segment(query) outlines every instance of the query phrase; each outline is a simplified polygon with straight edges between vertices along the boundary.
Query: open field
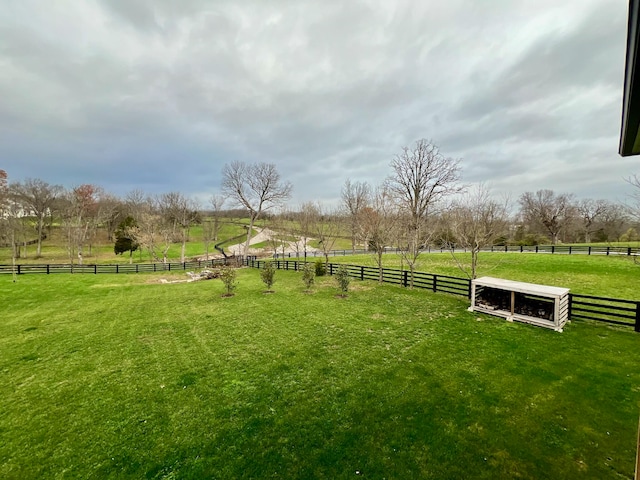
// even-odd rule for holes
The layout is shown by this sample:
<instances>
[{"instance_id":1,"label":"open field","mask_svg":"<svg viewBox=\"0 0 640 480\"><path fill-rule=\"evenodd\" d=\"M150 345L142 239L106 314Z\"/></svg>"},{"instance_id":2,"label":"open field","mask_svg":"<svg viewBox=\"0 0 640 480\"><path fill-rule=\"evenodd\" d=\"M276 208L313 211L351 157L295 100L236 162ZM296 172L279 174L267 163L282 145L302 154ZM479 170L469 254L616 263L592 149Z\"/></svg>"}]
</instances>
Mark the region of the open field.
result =
<instances>
[{"instance_id":1,"label":"open field","mask_svg":"<svg viewBox=\"0 0 640 480\"><path fill-rule=\"evenodd\" d=\"M41 258L36 257L37 250L36 245L21 246L22 253L26 252L26 257L18 258L18 263L28 264L69 263L69 257L66 240L60 228L54 227L49 233L49 237L43 241ZM114 241L109 241L105 230L99 229L91 244L84 245L83 252L84 264L109 264L129 263L130 259L129 251L121 255L114 255ZM213 245L218 244L227 251L231 245L243 244L246 239L246 228L250 219L236 219L222 218L217 241L211 241L209 245L209 254L218 254ZM204 242L202 225L194 225L189 232L189 239L186 245L185 253L186 257L191 258L204 255L206 251ZM131 261L135 263L152 262L148 251L138 250L131 257ZM168 258L174 261L180 259L181 243L177 242L171 245L168 252ZM0 264L11 264L11 249L7 247L0 247ZM351 241L345 237L336 238L333 248L338 249L351 248ZM273 244L270 240L255 245L251 248L261 248L269 252L273 250ZM258 232L257 228L268 227L268 221L261 219L256 222L256 227L253 231L254 237ZM317 239L311 239L309 245L315 248L319 247ZM295 241L296 236L287 236ZM78 258L74 257L72 262L76 263Z\"/></svg>"},{"instance_id":2,"label":"open field","mask_svg":"<svg viewBox=\"0 0 640 480\"><path fill-rule=\"evenodd\" d=\"M629 478L633 475L640 392L640 335L628 331L587 322L572 322L560 333L466 312L466 299L355 280L349 298L337 299L333 278L320 278L313 294L306 294L297 272L276 272L275 294L265 295L256 270L242 269L236 297L222 298L223 284L219 281L160 285L161 275L36 275L20 277L15 285L9 276L0 278L0 477L12 479L88 477L109 478L463 478Z\"/></svg>"},{"instance_id":3,"label":"open field","mask_svg":"<svg viewBox=\"0 0 640 480\"><path fill-rule=\"evenodd\" d=\"M520 281L570 288L574 293L636 300L640 300L640 291L637 286L640 279L640 264L635 264L632 257L620 256L557 255L528 253L506 253L489 252L480 254L478 276L490 276ZM461 277L466 276L449 253L432 253L420 255L418 269L426 272ZM332 263L346 263L375 266L373 255L338 256L329 258ZM401 268L402 261L399 255L393 253L383 256L384 267ZM470 261L470 254L455 254L462 263Z\"/></svg>"}]
</instances>

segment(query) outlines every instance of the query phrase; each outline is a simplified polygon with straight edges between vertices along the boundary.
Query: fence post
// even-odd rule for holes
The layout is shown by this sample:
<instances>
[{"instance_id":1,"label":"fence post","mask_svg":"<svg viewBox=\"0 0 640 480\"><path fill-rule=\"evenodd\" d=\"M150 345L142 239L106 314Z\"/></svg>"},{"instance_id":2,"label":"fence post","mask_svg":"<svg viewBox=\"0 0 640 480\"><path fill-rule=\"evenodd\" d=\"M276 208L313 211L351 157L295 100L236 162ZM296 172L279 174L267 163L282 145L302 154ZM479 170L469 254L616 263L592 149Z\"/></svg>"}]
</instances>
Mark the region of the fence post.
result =
<instances>
[{"instance_id":1,"label":"fence post","mask_svg":"<svg viewBox=\"0 0 640 480\"><path fill-rule=\"evenodd\" d=\"M572 310L573 296L570 292L568 295L568 308L567 317L570 322L572 315Z\"/></svg>"},{"instance_id":2,"label":"fence post","mask_svg":"<svg viewBox=\"0 0 640 480\"><path fill-rule=\"evenodd\" d=\"M508 252L508 245L505 245L504 249L505 253Z\"/></svg>"},{"instance_id":3,"label":"fence post","mask_svg":"<svg viewBox=\"0 0 640 480\"><path fill-rule=\"evenodd\" d=\"M120 265L116 264L116 273L119 273L119 266Z\"/></svg>"},{"instance_id":4,"label":"fence post","mask_svg":"<svg viewBox=\"0 0 640 480\"><path fill-rule=\"evenodd\" d=\"M332 275L333 275L333 265L331 262L329 265L329 274Z\"/></svg>"},{"instance_id":5,"label":"fence post","mask_svg":"<svg viewBox=\"0 0 640 480\"><path fill-rule=\"evenodd\" d=\"M607 247L606 251L606 255L608 256L610 252L610 247Z\"/></svg>"},{"instance_id":6,"label":"fence post","mask_svg":"<svg viewBox=\"0 0 640 480\"><path fill-rule=\"evenodd\" d=\"M535 248L535 253L538 253L538 245L536 245Z\"/></svg>"},{"instance_id":7,"label":"fence post","mask_svg":"<svg viewBox=\"0 0 640 480\"><path fill-rule=\"evenodd\" d=\"M21 273L21 265L19 264L17 265L18 269L17 274L20 275Z\"/></svg>"},{"instance_id":8,"label":"fence post","mask_svg":"<svg viewBox=\"0 0 640 480\"><path fill-rule=\"evenodd\" d=\"M97 274L97 264L94 264L94 274Z\"/></svg>"},{"instance_id":9,"label":"fence post","mask_svg":"<svg viewBox=\"0 0 640 480\"><path fill-rule=\"evenodd\" d=\"M136 273L139 273L139 267L138 269L139 265L140 264L136 264Z\"/></svg>"},{"instance_id":10,"label":"fence post","mask_svg":"<svg viewBox=\"0 0 640 480\"><path fill-rule=\"evenodd\" d=\"M434 274L433 277L433 292L437 292L437 275Z\"/></svg>"},{"instance_id":11,"label":"fence post","mask_svg":"<svg viewBox=\"0 0 640 480\"><path fill-rule=\"evenodd\" d=\"M46 265L47 269L46 267L46 273L49 274L50 272L50 265L48 264Z\"/></svg>"},{"instance_id":12,"label":"fence post","mask_svg":"<svg viewBox=\"0 0 640 480\"><path fill-rule=\"evenodd\" d=\"M635 326L635 330L636 332L640 332L640 302L636 302L636 313Z\"/></svg>"},{"instance_id":13,"label":"fence post","mask_svg":"<svg viewBox=\"0 0 640 480\"><path fill-rule=\"evenodd\" d=\"M630 256L631 256L631 247L628 247L627 255Z\"/></svg>"},{"instance_id":14,"label":"fence post","mask_svg":"<svg viewBox=\"0 0 640 480\"><path fill-rule=\"evenodd\" d=\"M588 249L588 255L591 255L591 248L593 247L589 246Z\"/></svg>"},{"instance_id":15,"label":"fence post","mask_svg":"<svg viewBox=\"0 0 640 480\"><path fill-rule=\"evenodd\" d=\"M551 248L551 253L554 254L555 252L555 245L552 245Z\"/></svg>"},{"instance_id":16,"label":"fence post","mask_svg":"<svg viewBox=\"0 0 640 480\"><path fill-rule=\"evenodd\" d=\"M520 245L520 251L522 254L523 250L523 245Z\"/></svg>"},{"instance_id":17,"label":"fence post","mask_svg":"<svg viewBox=\"0 0 640 480\"><path fill-rule=\"evenodd\" d=\"M409 271L405 270L403 272L403 286L406 287L408 286L408 272Z\"/></svg>"},{"instance_id":18,"label":"fence post","mask_svg":"<svg viewBox=\"0 0 640 480\"><path fill-rule=\"evenodd\" d=\"M365 280L364 279L364 266L361 266L360 268L361 272L360 273L361 281Z\"/></svg>"}]
</instances>

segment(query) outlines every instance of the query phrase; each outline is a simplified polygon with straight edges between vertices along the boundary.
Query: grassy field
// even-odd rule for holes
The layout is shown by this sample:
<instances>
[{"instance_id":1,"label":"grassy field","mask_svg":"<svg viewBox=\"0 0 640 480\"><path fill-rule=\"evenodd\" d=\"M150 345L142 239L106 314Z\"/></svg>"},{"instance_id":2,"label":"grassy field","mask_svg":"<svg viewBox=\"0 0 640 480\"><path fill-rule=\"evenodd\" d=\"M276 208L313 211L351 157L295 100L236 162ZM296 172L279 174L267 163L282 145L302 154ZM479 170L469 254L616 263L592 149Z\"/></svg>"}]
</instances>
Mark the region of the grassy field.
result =
<instances>
[{"instance_id":1,"label":"grassy field","mask_svg":"<svg viewBox=\"0 0 640 480\"><path fill-rule=\"evenodd\" d=\"M257 270L241 269L236 297L224 298L220 280L162 285L159 278L179 278L183 275L89 275L23 276L14 284L9 276L0 276L0 477L4 479L59 478L487 478L594 478L632 478L640 396L640 336L630 331L586 322L572 322L560 333L467 312L464 298L355 281L348 299L337 298L333 278L320 278L312 294L305 293L297 272L277 272L275 293L266 295Z\"/></svg>"},{"instance_id":2,"label":"grassy field","mask_svg":"<svg viewBox=\"0 0 640 480\"><path fill-rule=\"evenodd\" d=\"M478 276L489 276L521 281L569 288L575 293L635 300L640 300L640 292L637 285L640 280L640 264L636 264L631 257L620 256L557 255L528 253L489 253L480 253ZM418 270L439 274L461 277L466 276L449 253L433 253L420 255ZM330 261L336 263L350 263L360 265L375 265L373 255L359 255L330 257ZM399 268L403 265L400 256L395 254L386 254L383 258L385 266L392 268ZM457 258L464 263L469 261L471 254L456 254Z\"/></svg>"},{"instance_id":3,"label":"grassy field","mask_svg":"<svg viewBox=\"0 0 640 480\"><path fill-rule=\"evenodd\" d=\"M41 258L36 258L36 245L27 246L27 258L19 258L18 263L69 263L69 257L65 240L60 230L54 228L49 237L43 243ZM102 264L108 263L112 264L129 262L129 252L119 256L114 254L114 242L108 240L105 230L99 230L90 250L88 244L83 248L84 263L91 264L97 263ZM186 245L186 256L191 257L205 254L205 249L203 238L202 226L195 226L190 230L189 241ZM220 242L247 232L241 220L225 221L221 224L218 236ZM168 254L169 258L175 261L180 258L181 243L171 244ZM149 254L145 251L135 251L133 255L133 262L152 262ZM11 250L5 247L0 249L0 263L11 264ZM212 241L209 246L209 254L215 253L214 244L219 242ZM228 246L229 241L222 246ZM74 257L74 264L78 259ZM238 240L230 243L238 243Z\"/></svg>"}]
</instances>

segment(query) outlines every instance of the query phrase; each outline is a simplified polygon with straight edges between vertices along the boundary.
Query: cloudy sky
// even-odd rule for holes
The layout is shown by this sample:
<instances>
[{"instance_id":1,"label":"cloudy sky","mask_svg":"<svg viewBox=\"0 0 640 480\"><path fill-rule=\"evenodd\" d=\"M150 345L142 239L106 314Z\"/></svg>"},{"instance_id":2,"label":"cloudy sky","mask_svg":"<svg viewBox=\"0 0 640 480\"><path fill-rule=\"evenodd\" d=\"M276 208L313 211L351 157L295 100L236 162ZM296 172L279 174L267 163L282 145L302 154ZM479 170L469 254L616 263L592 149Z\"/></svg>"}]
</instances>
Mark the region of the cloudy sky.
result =
<instances>
[{"instance_id":1,"label":"cloudy sky","mask_svg":"<svg viewBox=\"0 0 640 480\"><path fill-rule=\"evenodd\" d=\"M640 171L640 158L617 156L626 40L627 2L620 0L450 0L378 1L190 0L3 0L0 16L0 165L14 182L32 177L69 187L92 182L120 196L136 188L155 194L174 190L203 200L219 190L222 165L233 160L274 163L294 188L293 202L336 199L346 178L376 184L390 174L389 161L404 147L421 138L431 139L445 155L461 159L465 183L487 182L494 190L513 195L548 188L585 197L622 200L630 188L622 179Z\"/></svg>"}]
</instances>

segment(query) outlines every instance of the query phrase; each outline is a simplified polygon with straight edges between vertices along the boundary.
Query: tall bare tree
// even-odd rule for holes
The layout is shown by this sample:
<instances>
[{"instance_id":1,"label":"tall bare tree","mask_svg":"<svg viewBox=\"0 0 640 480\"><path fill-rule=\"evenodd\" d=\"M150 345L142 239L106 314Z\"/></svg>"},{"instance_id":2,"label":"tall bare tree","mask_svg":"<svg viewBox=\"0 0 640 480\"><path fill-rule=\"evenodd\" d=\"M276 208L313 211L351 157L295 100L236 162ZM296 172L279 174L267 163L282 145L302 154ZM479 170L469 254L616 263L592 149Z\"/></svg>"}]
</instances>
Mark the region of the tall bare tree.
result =
<instances>
[{"instance_id":1,"label":"tall bare tree","mask_svg":"<svg viewBox=\"0 0 640 480\"><path fill-rule=\"evenodd\" d=\"M72 264L75 255L77 255L79 265L83 265L83 247L87 240L93 226L96 220L96 215L98 207L98 199L101 192L101 188L91 184L85 184L75 187L64 194L61 203L61 215L64 229L66 236L69 259Z\"/></svg>"},{"instance_id":2,"label":"tall bare tree","mask_svg":"<svg viewBox=\"0 0 640 480\"><path fill-rule=\"evenodd\" d=\"M179 192L171 192L160 195L157 200L158 205L163 222L168 232L170 232L170 243L177 239L181 241L181 251L180 262L184 262L185 258L186 244L189 238L189 232L192 225L198 222L199 218L197 210L197 206L193 200L187 198Z\"/></svg>"},{"instance_id":3,"label":"tall bare tree","mask_svg":"<svg viewBox=\"0 0 640 480\"><path fill-rule=\"evenodd\" d=\"M629 183L634 188L633 192L629 195L631 202L628 206L628 211L635 219L640 221L640 176L634 174L626 179L627 183Z\"/></svg>"},{"instance_id":4,"label":"tall bare tree","mask_svg":"<svg viewBox=\"0 0 640 480\"><path fill-rule=\"evenodd\" d=\"M9 198L8 175L6 171L0 168L0 243L8 243L9 234L7 214Z\"/></svg>"},{"instance_id":5,"label":"tall bare tree","mask_svg":"<svg viewBox=\"0 0 640 480\"><path fill-rule=\"evenodd\" d=\"M289 182L283 182L274 164L265 163L247 164L243 162L235 161L223 167L222 191L225 195L239 206L246 208L250 215L250 223L247 232L247 237L244 249L244 255L248 255L250 242L255 222L263 212L283 204L290 198L292 186Z\"/></svg>"},{"instance_id":6,"label":"tall bare tree","mask_svg":"<svg viewBox=\"0 0 640 480\"><path fill-rule=\"evenodd\" d=\"M22 183L16 183L12 184L13 193L16 199L29 214L35 218L35 228L37 236L37 245L36 256L40 258L42 250L42 242L44 235L44 229L50 222L55 209L56 201L63 191L63 187L59 185L52 185L39 179L27 179Z\"/></svg>"},{"instance_id":7,"label":"tall bare tree","mask_svg":"<svg viewBox=\"0 0 640 480\"><path fill-rule=\"evenodd\" d=\"M573 207L572 203L573 199L572 195L568 194L557 194L553 191L548 189L542 189L534 193L530 192L526 192L522 194L519 200L521 208L521 215L525 222L534 227L539 226L550 235L552 244L557 244L560 232L567 226L572 219Z\"/></svg>"},{"instance_id":8,"label":"tall bare tree","mask_svg":"<svg viewBox=\"0 0 640 480\"><path fill-rule=\"evenodd\" d=\"M596 222L602 217L604 216L609 206L609 202L601 199L597 200L591 199L582 199L576 203L576 208L584 235L584 240L587 244L591 242L591 237L594 232L594 228L597 224Z\"/></svg>"},{"instance_id":9,"label":"tall bare tree","mask_svg":"<svg viewBox=\"0 0 640 480\"><path fill-rule=\"evenodd\" d=\"M209 204L211 207L211 216L203 214L202 222L203 232L203 241L205 248L205 253L207 260L209 257L209 246L212 241L217 241L221 222L222 208L226 200L224 196L217 194L213 194L209 200Z\"/></svg>"},{"instance_id":10,"label":"tall bare tree","mask_svg":"<svg viewBox=\"0 0 640 480\"><path fill-rule=\"evenodd\" d=\"M387 247L391 245L397 237L397 230L400 217L396 206L386 186L382 185L376 187L371 196L370 206L363 207L359 214L359 225L363 236L368 245L368 249L372 252L379 272L379 282L382 283L383 279L383 256Z\"/></svg>"},{"instance_id":11,"label":"tall bare tree","mask_svg":"<svg viewBox=\"0 0 640 480\"><path fill-rule=\"evenodd\" d=\"M367 182L352 182L348 178L344 183L341 193L342 206L346 211L349 217L350 229L351 236L352 250L355 250L357 241L358 234L360 230L358 225L360 213L369 204L371 195L371 189Z\"/></svg>"},{"instance_id":12,"label":"tall bare tree","mask_svg":"<svg viewBox=\"0 0 640 480\"><path fill-rule=\"evenodd\" d=\"M507 200L500 202L492 198L490 189L482 184L469 191L453 202L451 206L443 215L443 220L452 236L455 244L449 243L451 253L458 266L469 278L473 279L477 278L477 270L480 251L484 248L492 246L499 237L506 233L508 225L508 205ZM456 255L454 247L469 249L471 254L470 265L466 267L460 257Z\"/></svg>"},{"instance_id":13,"label":"tall bare tree","mask_svg":"<svg viewBox=\"0 0 640 480\"><path fill-rule=\"evenodd\" d=\"M403 147L402 152L396 156L391 163L393 174L386 180L387 188L398 204L403 212L407 223L404 233L401 237L400 249L410 269L410 282L413 287L414 272L421 248L428 243L434 234L431 215L435 213L436 205L447 196L461 191L463 187L460 183L460 161L441 154L438 146L431 141L422 139L417 141L412 148Z\"/></svg>"},{"instance_id":14,"label":"tall bare tree","mask_svg":"<svg viewBox=\"0 0 640 480\"><path fill-rule=\"evenodd\" d=\"M318 202L307 202L302 205L301 212L305 225L305 243L310 235L318 241L318 248L322 251L325 258L325 264L328 265L330 252L335 249L335 244L341 232L341 220L339 212L327 210Z\"/></svg>"}]
</instances>

